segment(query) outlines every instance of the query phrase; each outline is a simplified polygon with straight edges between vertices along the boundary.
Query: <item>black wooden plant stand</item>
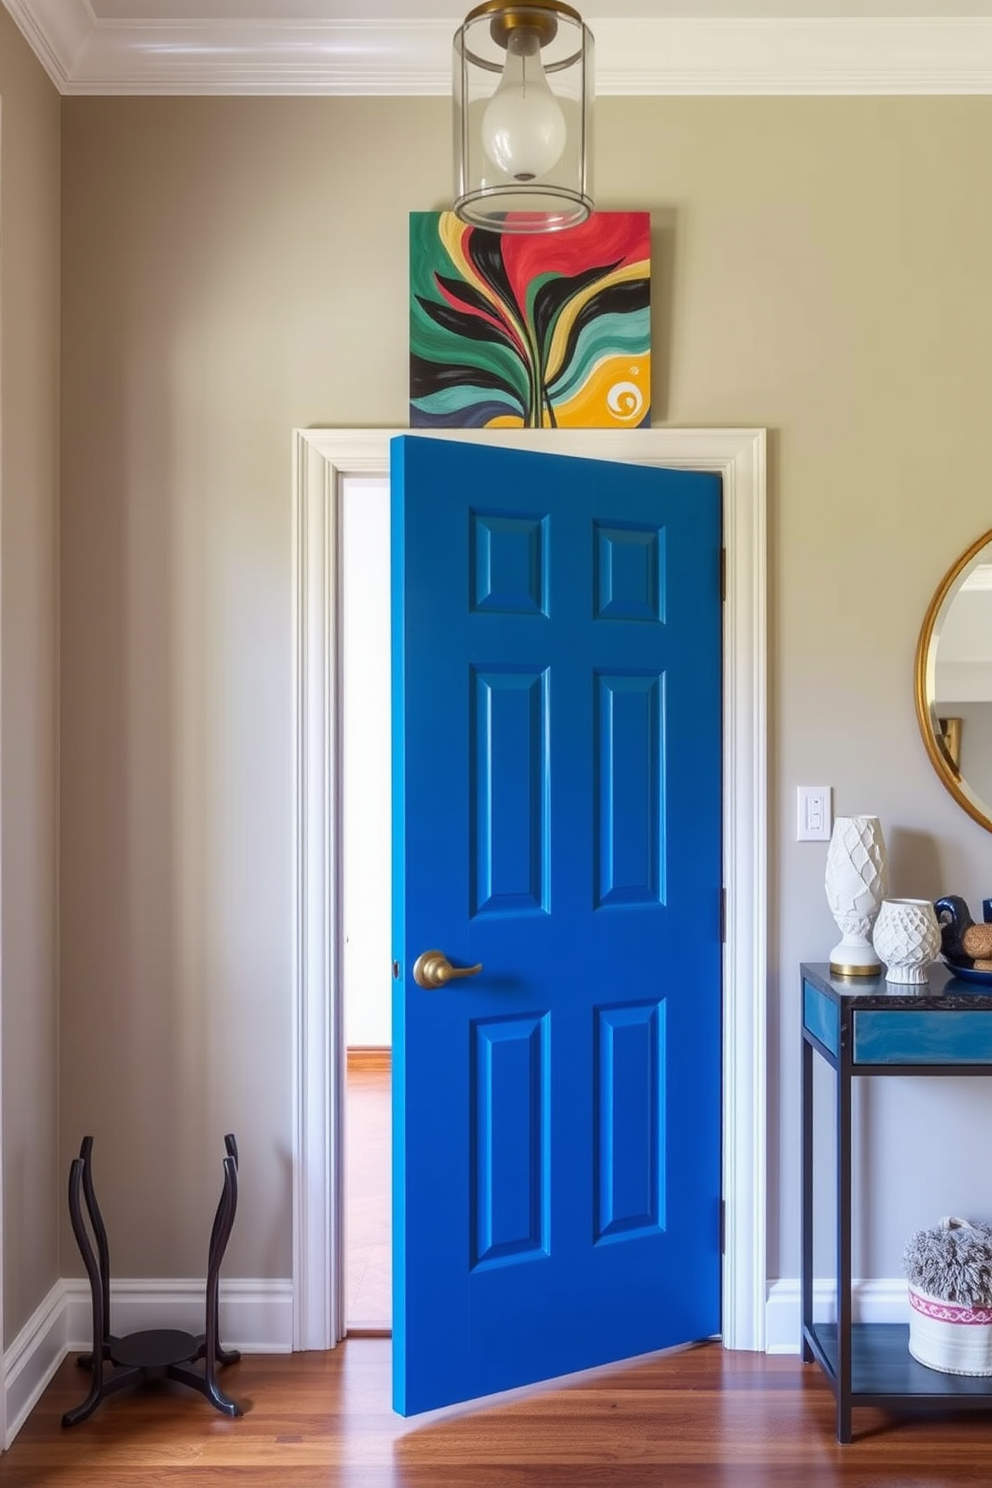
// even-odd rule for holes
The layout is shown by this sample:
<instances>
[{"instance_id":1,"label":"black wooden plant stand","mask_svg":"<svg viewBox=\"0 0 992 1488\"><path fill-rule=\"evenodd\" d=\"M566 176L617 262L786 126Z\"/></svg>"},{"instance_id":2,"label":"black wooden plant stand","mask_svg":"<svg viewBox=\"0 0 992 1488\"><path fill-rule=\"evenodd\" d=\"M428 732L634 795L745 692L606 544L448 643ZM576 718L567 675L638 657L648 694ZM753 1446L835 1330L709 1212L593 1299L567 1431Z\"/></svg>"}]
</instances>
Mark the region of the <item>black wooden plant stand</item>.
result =
<instances>
[{"instance_id":1,"label":"black wooden plant stand","mask_svg":"<svg viewBox=\"0 0 992 1488\"><path fill-rule=\"evenodd\" d=\"M216 1381L216 1365L236 1363L240 1358L239 1351L222 1349L219 1340L219 1272L233 1225L237 1206L238 1149L234 1134L225 1136L224 1182L210 1237L205 1303L205 1332L199 1336L177 1330L147 1330L116 1338L110 1331L110 1269L108 1241L93 1182L91 1157L93 1138L86 1135L70 1169L68 1200L72 1227L90 1281L93 1319L93 1351L76 1362L93 1372L89 1394L82 1404L62 1415L62 1426L71 1426L88 1418L105 1398L131 1383L165 1378L178 1381L202 1393L218 1410L233 1417L242 1414L237 1404L220 1390ZM80 1197L81 1192L97 1246L96 1256L85 1224ZM107 1363L116 1371L105 1373ZM202 1371L195 1366L202 1360Z\"/></svg>"}]
</instances>

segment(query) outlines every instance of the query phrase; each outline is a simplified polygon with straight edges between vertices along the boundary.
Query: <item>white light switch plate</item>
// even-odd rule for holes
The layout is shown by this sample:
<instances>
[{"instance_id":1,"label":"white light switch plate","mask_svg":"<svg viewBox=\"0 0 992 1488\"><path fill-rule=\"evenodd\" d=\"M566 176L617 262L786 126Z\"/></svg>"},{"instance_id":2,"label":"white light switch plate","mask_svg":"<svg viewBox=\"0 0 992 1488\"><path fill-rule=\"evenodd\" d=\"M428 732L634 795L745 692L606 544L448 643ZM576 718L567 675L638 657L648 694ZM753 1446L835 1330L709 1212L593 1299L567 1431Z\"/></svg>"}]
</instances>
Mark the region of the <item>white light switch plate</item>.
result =
<instances>
[{"instance_id":1,"label":"white light switch plate","mask_svg":"<svg viewBox=\"0 0 992 1488\"><path fill-rule=\"evenodd\" d=\"M832 817L831 786L797 786L797 841L826 841L830 839L832 828Z\"/></svg>"}]
</instances>

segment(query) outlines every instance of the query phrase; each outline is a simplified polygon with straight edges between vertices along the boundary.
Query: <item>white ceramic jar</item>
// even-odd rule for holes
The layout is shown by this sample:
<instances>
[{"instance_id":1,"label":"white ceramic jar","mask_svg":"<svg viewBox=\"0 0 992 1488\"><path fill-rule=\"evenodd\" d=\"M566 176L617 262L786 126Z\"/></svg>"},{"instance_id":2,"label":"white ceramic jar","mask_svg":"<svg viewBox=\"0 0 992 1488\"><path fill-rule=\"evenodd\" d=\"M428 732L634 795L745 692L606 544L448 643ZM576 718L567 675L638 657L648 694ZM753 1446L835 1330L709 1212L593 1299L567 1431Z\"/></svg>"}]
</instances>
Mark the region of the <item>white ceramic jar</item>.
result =
<instances>
[{"instance_id":1,"label":"white ceramic jar","mask_svg":"<svg viewBox=\"0 0 992 1488\"><path fill-rule=\"evenodd\" d=\"M873 944L876 952L886 967L886 982L915 985L927 982L930 966L939 952L941 943L940 931L932 902L924 899L884 899L874 925Z\"/></svg>"}]
</instances>

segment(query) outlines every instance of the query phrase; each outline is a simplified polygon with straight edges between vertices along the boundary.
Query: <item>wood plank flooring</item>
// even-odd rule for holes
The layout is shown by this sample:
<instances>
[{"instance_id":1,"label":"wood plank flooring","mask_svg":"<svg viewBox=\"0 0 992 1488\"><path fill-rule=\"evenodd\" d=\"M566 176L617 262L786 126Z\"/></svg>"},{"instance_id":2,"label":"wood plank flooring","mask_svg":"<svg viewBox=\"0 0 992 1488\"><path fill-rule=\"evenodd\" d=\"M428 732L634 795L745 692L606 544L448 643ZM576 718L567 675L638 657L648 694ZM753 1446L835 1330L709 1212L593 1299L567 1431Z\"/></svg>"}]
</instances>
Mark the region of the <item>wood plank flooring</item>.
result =
<instances>
[{"instance_id":1,"label":"wood plank flooring","mask_svg":"<svg viewBox=\"0 0 992 1488\"><path fill-rule=\"evenodd\" d=\"M224 1419L198 1397L174 1385L111 1398L88 1422L65 1431L59 1424L62 1411L82 1399L87 1378L67 1360L8 1454L0 1459L0 1488L408 1488L789 1488L942 1488L992 1484L992 1417L977 1414L892 1420L873 1410L855 1412L856 1442L844 1448L835 1442L833 1400L817 1368L795 1358L726 1353L715 1343L573 1378L564 1388L521 1391L485 1408L462 1408L404 1423L389 1408L390 1341L351 1338L333 1353L249 1358L222 1372L224 1388L247 1409L242 1419Z\"/></svg>"},{"instance_id":2,"label":"wood plank flooring","mask_svg":"<svg viewBox=\"0 0 992 1488\"><path fill-rule=\"evenodd\" d=\"M352 1045L347 1048L346 1065L348 1075L366 1072L389 1073L391 1069L391 1048L383 1046L374 1046Z\"/></svg>"}]
</instances>

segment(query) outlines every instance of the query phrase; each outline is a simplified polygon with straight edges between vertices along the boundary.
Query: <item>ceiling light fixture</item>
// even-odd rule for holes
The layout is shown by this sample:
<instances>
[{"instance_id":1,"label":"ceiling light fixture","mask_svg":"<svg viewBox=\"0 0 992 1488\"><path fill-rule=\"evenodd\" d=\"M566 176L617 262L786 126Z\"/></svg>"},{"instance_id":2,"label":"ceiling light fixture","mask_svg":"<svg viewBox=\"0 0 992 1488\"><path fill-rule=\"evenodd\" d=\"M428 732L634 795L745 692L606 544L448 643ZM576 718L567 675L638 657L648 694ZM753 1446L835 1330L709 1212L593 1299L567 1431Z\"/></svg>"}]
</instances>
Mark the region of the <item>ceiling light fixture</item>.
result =
<instances>
[{"instance_id":1,"label":"ceiling light fixture","mask_svg":"<svg viewBox=\"0 0 992 1488\"><path fill-rule=\"evenodd\" d=\"M593 37L576 10L559 0L544 0L531 4L508 4L501 0L488 0L471 11L454 37L455 214L465 222L499 232L526 233L548 232L577 225L593 212L590 169Z\"/></svg>"}]
</instances>

